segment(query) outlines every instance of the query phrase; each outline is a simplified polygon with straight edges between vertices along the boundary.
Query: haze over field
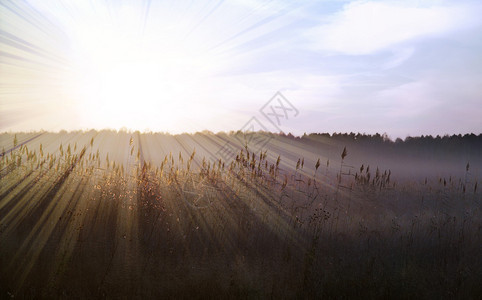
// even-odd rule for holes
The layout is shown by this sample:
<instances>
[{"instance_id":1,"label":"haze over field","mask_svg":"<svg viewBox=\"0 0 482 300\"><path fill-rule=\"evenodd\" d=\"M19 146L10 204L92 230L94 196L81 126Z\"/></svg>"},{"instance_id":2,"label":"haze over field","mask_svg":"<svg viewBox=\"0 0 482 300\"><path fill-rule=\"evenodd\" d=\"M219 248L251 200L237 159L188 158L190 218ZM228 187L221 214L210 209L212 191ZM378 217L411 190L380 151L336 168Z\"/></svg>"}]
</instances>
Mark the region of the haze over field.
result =
<instances>
[{"instance_id":1,"label":"haze over field","mask_svg":"<svg viewBox=\"0 0 482 300\"><path fill-rule=\"evenodd\" d=\"M403 181L421 181L427 177L434 179L454 177L463 178L466 174L467 162L470 166L470 178L475 182L482 174L482 135L466 135L438 137L421 137L392 141L381 135L372 136L357 134L312 134L299 137L266 133L249 133L235 132L214 134L206 131L201 133L172 135L163 133L145 133L121 131L93 131L86 132L62 132L58 133L40 132L9 134L0 134L0 150L5 150L8 156L11 149L17 149L21 145L25 145L32 149L38 149L42 143L43 150L58 154L60 145L86 144L93 137L98 141L93 151L98 151L101 158L108 156L111 162L126 166L129 162L129 154L133 145L129 145L129 139L134 137L138 139L139 163L146 162L159 167L167 154L180 154L187 158L194 150L200 158L205 157L207 161L216 162L220 159L229 163L235 159L237 153L247 145L250 152L257 153L266 151L270 160L275 161L279 155L282 159L281 164L286 171L294 172L297 160L303 158L307 165L314 165L319 158L323 166L328 162L325 173L334 174L338 172L341 159L340 154L346 146L349 155L344 159L345 163L353 167L353 174L363 165L391 171L393 179ZM15 137L19 141L16 148L11 144Z\"/></svg>"}]
</instances>

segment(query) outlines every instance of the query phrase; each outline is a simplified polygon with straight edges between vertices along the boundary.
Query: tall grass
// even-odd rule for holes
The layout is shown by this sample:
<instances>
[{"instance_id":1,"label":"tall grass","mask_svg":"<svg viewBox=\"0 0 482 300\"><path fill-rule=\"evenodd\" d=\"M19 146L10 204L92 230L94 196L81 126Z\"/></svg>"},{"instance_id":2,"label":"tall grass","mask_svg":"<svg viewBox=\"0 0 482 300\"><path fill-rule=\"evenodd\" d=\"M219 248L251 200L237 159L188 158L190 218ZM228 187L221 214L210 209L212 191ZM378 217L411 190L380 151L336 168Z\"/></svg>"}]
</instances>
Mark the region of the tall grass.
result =
<instances>
[{"instance_id":1,"label":"tall grass","mask_svg":"<svg viewBox=\"0 0 482 300\"><path fill-rule=\"evenodd\" d=\"M124 134L121 138L126 160L115 160L116 153L104 153L96 137L79 137L77 141L65 142L31 149L24 145L1 157L0 164L0 292L3 297L82 298L338 298L476 298L481 295L482 262L480 196L476 182L464 178L463 187L456 184L456 178L397 184L391 179L391 171L377 168L373 176L364 164L353 174L354 167L344 164L349 150L342 149L340 168L333 178L328 177L328 159L325 176L317 173L321 163L319 158L310 167L302 156L291 166L279 155L264 149L257 154L242 148L231 162L199 156L194 149L186 154L169 152L158 164L143 159L139 136ZM16 135L12 145L19 145ZM467 197L469 185L473 192Z\"/></svg>"}]
</instances>

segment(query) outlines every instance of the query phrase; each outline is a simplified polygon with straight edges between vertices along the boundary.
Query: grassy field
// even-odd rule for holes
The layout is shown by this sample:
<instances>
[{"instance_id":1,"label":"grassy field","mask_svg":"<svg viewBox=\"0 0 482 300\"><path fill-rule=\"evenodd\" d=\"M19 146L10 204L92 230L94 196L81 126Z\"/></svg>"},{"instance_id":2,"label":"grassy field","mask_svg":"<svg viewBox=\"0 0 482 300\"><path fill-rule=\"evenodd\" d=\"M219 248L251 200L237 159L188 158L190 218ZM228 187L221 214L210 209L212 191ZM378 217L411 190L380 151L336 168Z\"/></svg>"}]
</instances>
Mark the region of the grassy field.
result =
<instances>
[{"instance_id":1,"label":"grassy field","mask_svg":"<svg viewBox=\"0 0 482 300\"><path fill-rule=\"evenodd\" d=\"M401 161L383 147L377 152L366 146L353 146L343 141L313 137L308 140L273 135L262 148L253 147L245 135L240 143L240 134L221 134L201 133L193 135L143 134L136 132L91 131L51 133L5 133L0 136L0 236L0 298L287 298L413 298L479 299L482 294L482 199L477 177L481 170L480 150L474 149L426 164L411 157L413 150L400 150L405 160Z\"/></svg>"}]
</instances>

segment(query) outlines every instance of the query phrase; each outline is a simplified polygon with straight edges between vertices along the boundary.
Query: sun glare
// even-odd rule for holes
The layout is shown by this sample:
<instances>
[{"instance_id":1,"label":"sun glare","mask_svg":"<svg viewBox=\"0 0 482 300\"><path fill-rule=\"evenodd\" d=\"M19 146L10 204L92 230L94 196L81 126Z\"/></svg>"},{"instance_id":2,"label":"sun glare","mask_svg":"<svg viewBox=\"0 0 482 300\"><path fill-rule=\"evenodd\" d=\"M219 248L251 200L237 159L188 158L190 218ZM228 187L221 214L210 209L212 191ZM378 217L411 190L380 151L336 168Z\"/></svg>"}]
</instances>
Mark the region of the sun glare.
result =
<instances>
[{"instance_id":1,"label":"sun glare","mask_svg":"<svg viewBox=\"0 0 482 300\"><path fill-rule=\"evenodd\" d=\"M204 89L206 79L213 74L215 63L202 48L204 41L188 37L182 25L177 27L157 25L154 30L139 31L139 24L117 23L111 21L88 20L75 29L74 57L79 73L78 87L81 97L79 101L81 116L85 124L90 124L98 128L122 128L176 131L184 121L182 116L189 115L189 109L196 108L196 113L200 112L194 101L199 101L200 95L196 95L196 91ZM120 19L129 21L136 19L128 16ZM127 10L124 14L131 13Z\"/></svg>"}]
</instances>

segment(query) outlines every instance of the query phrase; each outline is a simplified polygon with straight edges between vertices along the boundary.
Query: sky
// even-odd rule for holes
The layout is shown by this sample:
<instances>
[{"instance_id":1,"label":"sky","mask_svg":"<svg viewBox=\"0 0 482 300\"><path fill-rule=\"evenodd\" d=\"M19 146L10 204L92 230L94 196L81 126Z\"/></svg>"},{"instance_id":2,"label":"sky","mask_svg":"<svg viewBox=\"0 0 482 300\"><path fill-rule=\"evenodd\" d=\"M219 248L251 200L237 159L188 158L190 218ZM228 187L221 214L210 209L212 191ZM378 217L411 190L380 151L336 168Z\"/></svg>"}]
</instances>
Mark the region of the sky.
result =
<instances>
[{"instance_id":1,"label":"sky","mask_svg":"<svg viewBox=\"0 0 482 300\"><path fill-rule=\"evenodd\" d=\"M202 131L263 130L289 133L334 132L387 133L390 138L423 135L482 133L482 17L482 3L478 1L269 1L87 1L83 0L61 1L0 1L0 131L102 129L106 128L177 133Z\"/></svg>"}]
</instances>

